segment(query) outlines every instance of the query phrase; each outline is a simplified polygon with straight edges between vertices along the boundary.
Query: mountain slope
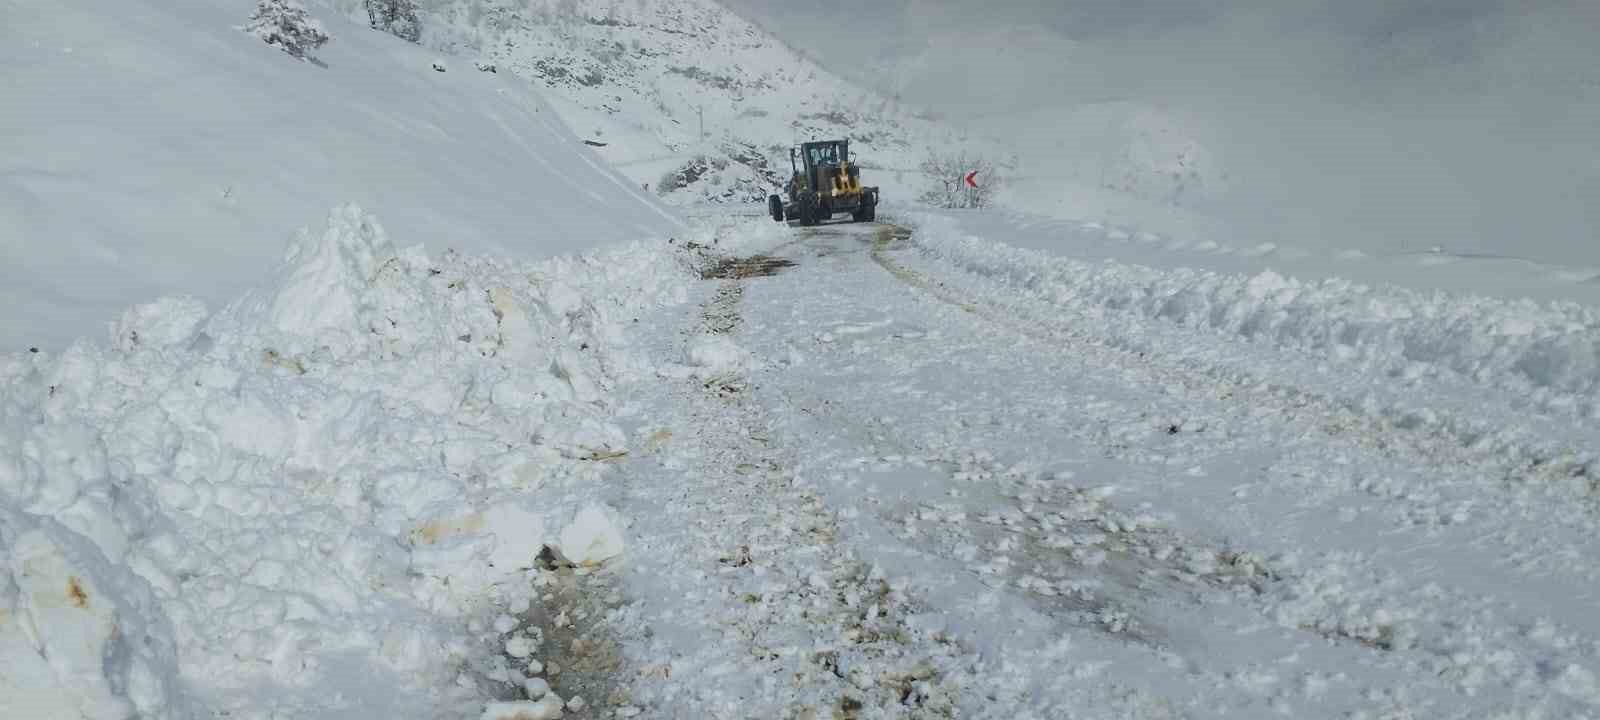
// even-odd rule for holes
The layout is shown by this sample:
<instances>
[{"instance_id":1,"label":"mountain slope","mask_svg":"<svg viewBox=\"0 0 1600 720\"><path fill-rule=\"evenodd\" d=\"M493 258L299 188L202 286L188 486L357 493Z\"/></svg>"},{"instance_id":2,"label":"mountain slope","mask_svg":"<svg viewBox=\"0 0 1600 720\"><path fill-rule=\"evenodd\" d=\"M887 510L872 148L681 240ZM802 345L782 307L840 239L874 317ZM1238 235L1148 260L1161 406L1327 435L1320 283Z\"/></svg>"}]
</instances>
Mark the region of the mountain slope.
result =
<instances>
[{"instance_id":1,"label":"mountain slope","mask_svg":"<svg viewBox=\"0 0 1600 720\"><path fill-rule=\"evenodd\" d=\"M178 290L216 302L255 280L280 256L291 228L318 222L334 203L354 201L383 217L398 241L537 257L672 231L677 222L570 136L547 105L522 82L458 66L436 73L429 54L396 38L320 13L335 39L315 55L322 65L300 62L238 30L252 5L238 1L179 0L175 2L76 0L45 4L6 2L0 40L14 55L3 75L8 97L19 98L0 119L0 244L9 260L0 271L0 342L15 346L60 345L112 318L124 305Z\"/></svg>"},{"instance_id":2,"label":"mountain slope","mask_svg":"<svg viewBox=\"0 0 1600 720\"><path fill-rule=\"evenodd\" d=\"M659 0L581 4L558 1L447 0L424 8L422 43L445 53L486 63L529 80L546 91L564 120L583 138L606 145L596 152L640 184L660 193L672 202L755 201L788 173L787 148L800 141L848 136L865 167L914 168L930 147L958 142L959 134L890 99L845 81L713 0ZM885 173L872 178L891 197L909 197L916 180ZM333 6L353 19L366 17L361 1L331 0Z\"/></svg>"}]
</instances>

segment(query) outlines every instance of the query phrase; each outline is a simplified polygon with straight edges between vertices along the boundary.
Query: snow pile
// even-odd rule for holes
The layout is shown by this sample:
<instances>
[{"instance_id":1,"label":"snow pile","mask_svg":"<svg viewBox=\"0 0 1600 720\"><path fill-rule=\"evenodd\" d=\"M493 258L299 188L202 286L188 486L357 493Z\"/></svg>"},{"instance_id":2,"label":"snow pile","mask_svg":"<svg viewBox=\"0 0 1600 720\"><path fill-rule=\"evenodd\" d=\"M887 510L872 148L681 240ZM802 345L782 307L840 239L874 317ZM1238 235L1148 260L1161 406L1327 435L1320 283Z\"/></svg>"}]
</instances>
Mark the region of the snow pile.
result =
<instances>
[{"instance_id":1,"label":"snow pile","mask_svg":"<svg viewBox=\"0 0 1600 720\"><path fill-rule=\"evenodd\" d=\"M682 286L663 242L532 263L396 248L373 217L352 206L335 210L322 233L301 233L271 282L210 315L198 300L176 297L133 308L116 324L111 348L81 340L65 351L0 355L0 666L0 713L7 717L170 718L230 713L232 717L439 717L450 707L479 702L494 689L483 664L500 649L481 647L462 627L522 580L543 546L555 546L576 563L598 564L623 553L625 520L595 503L602 458L622 450L623 433L611 423L607 387L640 369L627 351L620 329L652 305L681 301Z\"/></svg>"},{"instance_id":2,"label":"snow pile","mask_svg":"<svg viewBox=\"0 0 1600 720\"><path fill-rule=\"evenodd\" d=\"M1585 305L1418 292L1394 286L1370 286L1335 277L1305 282L1268 270L1252 273L1224 273L1182 268L1158 269L1112 261L1094 263L1011 247L962 234L955 220L943 215L921 214L914 243L927 254L971 272L1016 286L1029 296L1089 318L1137 317L1265 342L1339 362L1367 373L1413 380L1443 371L1524 396L1540 406L1569 409L1585 417L1600 417L1600 314Z\"/></svg>"}]
</instances>

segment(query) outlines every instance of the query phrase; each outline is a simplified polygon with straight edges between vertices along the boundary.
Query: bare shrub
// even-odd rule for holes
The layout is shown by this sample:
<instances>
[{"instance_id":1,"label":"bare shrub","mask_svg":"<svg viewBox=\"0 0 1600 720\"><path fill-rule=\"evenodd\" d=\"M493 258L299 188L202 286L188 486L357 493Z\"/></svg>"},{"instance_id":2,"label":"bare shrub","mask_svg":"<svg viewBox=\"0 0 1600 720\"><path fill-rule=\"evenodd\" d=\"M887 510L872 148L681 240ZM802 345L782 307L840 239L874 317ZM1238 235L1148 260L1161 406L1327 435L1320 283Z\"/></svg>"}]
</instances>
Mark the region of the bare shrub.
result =
<instances>
[{"instance_id":1,"label":"bare shrub","mask_svg":"<svg viewBox=\"0 0 1600 720\"><path fill-rule=\"evenodd\" d=\"M987 157L967 151L935 151L930 153L919 167L929 180L928 188L918 197L921 202L940 208L982 209L990 204L995 192L1003 182L996 163ZM974 172L975 187L967 183L967 177Z\"/></svg>"}]
</instances>

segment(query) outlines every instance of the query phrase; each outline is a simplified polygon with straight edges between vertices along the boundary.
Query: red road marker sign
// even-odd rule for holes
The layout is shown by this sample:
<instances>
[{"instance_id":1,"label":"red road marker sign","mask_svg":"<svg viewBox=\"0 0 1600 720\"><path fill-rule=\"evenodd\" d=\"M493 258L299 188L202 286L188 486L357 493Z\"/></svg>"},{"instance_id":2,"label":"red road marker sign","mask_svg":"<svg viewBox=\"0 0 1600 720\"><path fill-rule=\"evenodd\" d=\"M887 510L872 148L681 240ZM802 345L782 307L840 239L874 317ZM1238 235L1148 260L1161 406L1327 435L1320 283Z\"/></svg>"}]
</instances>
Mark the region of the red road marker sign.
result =
<instances>
[{"instance_id":1,"label":"red road marker sign","mask_svg":"<svg viewBox=\"0 0 1600 720\"><path fill-rule=\"evenodd\" d=\"M978 172L975 170L965 176L965 182L972 188L977 189L978 185L976 184L974 179Z\"/></svg>"}]
</instances>

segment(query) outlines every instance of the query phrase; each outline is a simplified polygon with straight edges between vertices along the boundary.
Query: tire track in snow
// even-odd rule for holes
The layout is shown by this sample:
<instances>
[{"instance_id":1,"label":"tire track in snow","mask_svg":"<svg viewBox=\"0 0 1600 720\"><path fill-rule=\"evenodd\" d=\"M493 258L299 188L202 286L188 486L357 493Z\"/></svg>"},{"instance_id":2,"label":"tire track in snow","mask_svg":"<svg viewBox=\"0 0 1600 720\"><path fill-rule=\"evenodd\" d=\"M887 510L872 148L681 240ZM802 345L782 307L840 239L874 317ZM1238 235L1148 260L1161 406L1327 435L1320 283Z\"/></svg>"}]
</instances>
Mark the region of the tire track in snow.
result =
<instances>
[{"instance_id":1,"label":"tire track in snow","mask_svg":"<svg viewBox=\"0 0 1600 720\"><path fill-rule=\"evenodd\" d=\"M1596 657L1594 637L1519 610L1518 579L1540 575L1551 566L1525 562L1542 553L1517 547L1531 540L1520 533L1499 543L1514 563L1473 588L1434 589L1391 571L1407 566L1373 556L1345 556L1288 584L1291 595L1276 600L1279 613L1327 619L1304 623L1305 629L1332 638L1346 638L1361 645L1411 656L1399 664L1416 668L1442 663L1433 673L1469 693L1486 683L1500 682L1509 687L1547 687L1578 698L1593 696L1581 689L1587 668L1561 663L1579 659L1591 665ZM1464 519L1444 505L1430 515L1466 527L1481 516L1491 529L1527 525L1515 516L1528 509L1517 501L1520 480L1511 469L1489 465L1488 474L1506 473L1499 482L1459 482L1445 475L1454 468L1479 477L1486 472L1484 460L1464 439L1371 416L1361 408L1301 388L1273 385L1228 368L1185 362L1174 364L1055 323L1037 321L1038 314L996 309L971 301L967 294L888 257L903 238L886 232L874 240L872 260L904 285L1000 328L1048 346L1068 346L1089 366L1114 367L1123 378L1154 390L1154 395L1175 406L1174 416L1205 416L1205 406L1222 406L1226 414L1276 413L1290 423L1310 421L1303 435L1315 436L1319 444L1357 456L1376 457L1374 468L1411 467L1426 483L1450 490L1504 496L1504 500L1476 507ZM1483 644L1517 647L1516 653L1538 656L1544 635L1567 637L1563 643L1575 650L1552 653L1564 657L1547 676L1482 648ZM1592 545L1582 535L1568 543L1547 543L1544 548L1554 557L1574 561L1558 569L1585 572L1570 590L1581 598L1584 577L1593 578L1594 566L1585 560ZM1371 621L1335 610L1340 597L1355 603L1413 604L1422 611L1402 611L1388 623L1381 614ZM1402 488L1392 499L1427 511L1442 500L1412 497ZM1419 626L1427 638L1395 638L1396 627ZM1473 629L1453 640L1451 627Z\"/></svg>"},{"instance_id":2,"label":"tire track in snow","mask_svg":"<svg viewBox=\"0 0 1600 720\"><path fill-rule=\"evenodd\" d=\"M1474 492L1490 492L1504 501L1488 504L1479 511L1519 509L1530 494L1544 494L1550 521L1569 527L1584 539L1600 527L1600 475L1592 472L1587 450L1558 451L1518 444L1509 454L1503 445L1482 446L1482 436L1457 434L1449 422L1423 422L1414 415L1368 405L1364 398L1341 399L1307 388L1275 382L1230 365L1206 365L1203 360L1183 358L1167 362L1152 353L1119 344L1116 339L1090 336L1067 323L1053 323L1016 307L1001 309L974 302L962 291L893 260L887 253L905 248L911 232L897 227L892 233L880 233L873 244L872 259L900 282L931 297L1042 344L1068 347L1091 363L1136 372L1147 386L1183 392L1168 394L1208 397L1245 407L1270 408L1292 420L1311 419L1313 430L1332 443L1360 451L1373 451L1390 461L1407 466L1468 468L1468 480L1445 479L1441 484L1447 488L1469 483ZM1587 580L1600 581L1600 565L1551 567L1548 559L1573 556L1573 546L1544 546L1523 554L1524 561L1554 570L1582 573ZM1403 489L1372 488L1374 493L1391 493L1402 502L1413 495ZM1448 508L1431 514L1447 523L1460 515L1460 510ZM1432 509L1419 507L1425 516Z\"/></svg>"},{"instance_id":3,"label":"tire track in snow","mask_svg":"<svg viewBox=\"0 0 1600 720\"><path fill-rule=\"evenodd\" d=\"M1582 486L1580 502L1586 511L1600 516L1600 474L1593 471L1594 458L1592 449L1535 442L1538 438L1493 440L1467 422L1430 408L1373 407L1367 398L1342 399L1298 385L1272 381L1235 366L1190 364L1176 368L1186 390L1205 390L1206 385L1181 378L1207 375L1213 385L1227 386L1228 396L1246 402L1265 401L1272 405L1294 405L1338 418L1324 427L1330 435L1341 434L1354 427L1377 425L1367 435L1374 446L1385 447L1388 443L1377 436L1400 438L1408 453L1459 463L1499 462L1495 470L1502 483L1509 486L1557 486L1576 479ZM970 294L887 257L891 250L906 250L913 231L895 226L879 233L872 250L873 260L896 279L939 300L1043 343L1072 345L1078 352L1093 352L1126 364L1148 366L1155 372L1171 372L1172 367L1156 367L1160 361L1155 354L1112 338L1088 335L1070 325L1050 323L1018 307L994 308L972 300Z\"/></svg>"},{"instance_id":4,"label":"tire track in snow","mask_svg":"<svg viewBox=\"0 0 1600 720\"><path fill-rule=\"evenodd\" d=\"M632 567L629 582L656 632L633 651L642 670L632 694L654 717L951 718L962 688L964 650L950 637L906 624L922 607L901 582L860 559L843 538L836 513L794 472L796 448L773 432L768 410L750 399L751 379L739 362L713 358L696 368L668 370L660 381L638 389L637 401L654 410L651 426L639 429L651 451L626 463L620 504L637 518L634 543L662 562ZM745 279L721 282L672 343L658 348L663 354L696 357L696 346L738 334Z\"/></svg>"}]
</instances>

